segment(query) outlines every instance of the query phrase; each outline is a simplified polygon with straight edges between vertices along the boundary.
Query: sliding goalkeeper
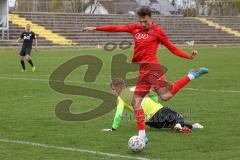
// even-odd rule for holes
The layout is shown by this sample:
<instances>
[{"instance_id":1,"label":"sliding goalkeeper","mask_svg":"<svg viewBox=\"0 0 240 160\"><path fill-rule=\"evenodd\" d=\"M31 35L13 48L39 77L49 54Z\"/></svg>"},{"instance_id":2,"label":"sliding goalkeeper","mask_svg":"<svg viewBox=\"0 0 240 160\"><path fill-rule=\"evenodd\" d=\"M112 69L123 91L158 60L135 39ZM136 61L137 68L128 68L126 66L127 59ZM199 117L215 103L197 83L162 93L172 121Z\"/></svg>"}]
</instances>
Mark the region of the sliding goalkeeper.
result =
<instances>
[{"instance_id":1,"label":"sliding goalkeeper","mask_svg":"<svg viewBox=\"0 0 240 160\"><path fill-rule=\"evenodd\" d=\"M158 101L158 96L149 94L149 96L146 96L143 100L141 105L142 105L145 115L147 122L146 120L146 124L150 127L162 129L160 128L170 128L174 129L174 131L178 132L187 133L191 132L191 129L196 128L203 128L203 126L197 123L192 124L186 124L182 115L178 113L170 108L166 107L163 107ZM125 109L131 112L135 111L131 105L135 88L133 87L125 87L125 83L123 79L119 78L115 78L111 83L112 92L116 95L118 96L117 108L114 119L113 124L111 129L103 129L103 131L116 131L122 119L123 112Z\"/></svg>"}]
</instances>

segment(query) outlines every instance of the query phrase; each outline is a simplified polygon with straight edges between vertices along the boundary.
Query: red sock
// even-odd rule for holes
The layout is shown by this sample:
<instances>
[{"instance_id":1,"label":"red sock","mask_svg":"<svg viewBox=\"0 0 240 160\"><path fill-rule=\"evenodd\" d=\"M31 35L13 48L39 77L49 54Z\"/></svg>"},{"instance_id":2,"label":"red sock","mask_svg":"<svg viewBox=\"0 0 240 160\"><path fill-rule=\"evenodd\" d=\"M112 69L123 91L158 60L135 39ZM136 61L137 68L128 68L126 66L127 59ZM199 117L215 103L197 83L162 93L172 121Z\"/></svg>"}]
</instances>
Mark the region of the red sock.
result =
<instances>
[{"instance_id":1,"label":"red sock","mask_svg":"<svg viewBox=\"0 0 240 160\"><path fill-rule=\"evenodd\" d=\"M178 91L190 82L190 80L188 76L186 76L182 78L181 79L176 81L171 85L171 90L170 88L171 93L175 95Z\"/></svg>"},{"instance_id":2,"label":"red sock","mask_svg":"<svg viewBox=\"0 0 240 160\"><path fill-rule=\"evenodd\" d=\"M141 109L135 110L135 112L134 112L137 125L138 130L145 130L145 116L144 111L141 107Z\"/></svg>"}]
</instances>

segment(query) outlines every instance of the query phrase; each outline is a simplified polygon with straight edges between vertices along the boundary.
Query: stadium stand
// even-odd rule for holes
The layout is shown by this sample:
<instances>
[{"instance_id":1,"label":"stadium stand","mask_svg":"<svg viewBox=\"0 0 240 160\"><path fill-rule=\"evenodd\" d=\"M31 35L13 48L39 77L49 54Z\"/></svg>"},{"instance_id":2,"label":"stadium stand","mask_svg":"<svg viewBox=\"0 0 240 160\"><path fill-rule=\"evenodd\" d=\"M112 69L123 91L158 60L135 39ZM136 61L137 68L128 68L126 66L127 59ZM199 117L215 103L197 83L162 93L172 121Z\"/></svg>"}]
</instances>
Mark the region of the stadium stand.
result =
<instances>
[{"instance_id":1,"label":"stadium stand","mask_svg":"<svg viewBox=\"0 0 240 160\"><path fill-rule=\"evenodd\" d=\"M72 40L69 40L64 37L57 34L58 33L54 33L50 30L45 28L46 27L41 26L36 23L31 23L33 22L22 17L18 17L20 16L13 14L12 13L11 18L12 23L16 24L22 27L25 27L27 23L28 24L32 24L31 25L33 29L36 34L41 35L41 37L44 37L45 39L50 41L55 44L68 46L71 45L77 45L77 43L73 43Z\"/></svg>"},{"instance_id":2,"label":"stadium stand","mask_svg":"<svg viewBox=\"0 0 240 160\"><path fill-rule=\"evenodd\" d=\"M206 18L198 17L195 18L203 23L208 24L208 25L217 29L219 29L230 34L232 34L237 37L240 37L240 32L239 32L236 30L234 29L239 29L239 24L240 23L233 23L232 21L230 22L225 23L221 22L222 23L217 22L219 23L213 21ZM215 18L214 20L216 21L220 21L219 20ZM227 27L227 25L230 26L232 27ZM237 25L238 27L236 27Z\"/></svg>"},{"instance_id":3,"label":"stadium stand","mask_svg":"<svg viewBox=\"0 0 240 160\"><path fill-rule=\"evenodd\" d=\"M208 19L212 21L221 25L223 25L227 27L232 28L232 29L240 32L240 17L208 17Z\"/></svg>"},{"instance_id":4,"label":"stadium stand","mask_svg":"<svg viewBox=\"0 0 240 160\"><path fill-rule=\"evenodd\" d=\"M136 19L134 15L129 15L125 14L119 15L114 14L104 15L88 15L68 13L30 13L18 12L11 15L12 20L10 22L10 40L1 41L0 46L10 46L15 44L14 41L19 36L20 32L24 29L21 20L17 19L21 17L32 23L45 29L46 30L39 31L40 37L40 45L43 46L73 45L84 46L94 46L106 44L106 42L114 42L118 43L124 40L132 40L130 35L126 33L105 33L101 32L85 33L81 32L82 28L86 26L90 26L109 25L114 24L119 25L136 22ZM177 44L183 44L187 41L193 41L197 44L240 44L240 37L215 27L203 22L198 19L193 17L173 16L163 16L155 15L154 18L156 23L162 26L167 32L170 39ZM206 18L210 21L216 22L222 25L230 27L239 32L240 21L240 17L229 17L227 18L215 17L213 18ZM61 37L68 42L65 44L58 43L51 39L55 36Z\"/></svg>"}]
</instances>

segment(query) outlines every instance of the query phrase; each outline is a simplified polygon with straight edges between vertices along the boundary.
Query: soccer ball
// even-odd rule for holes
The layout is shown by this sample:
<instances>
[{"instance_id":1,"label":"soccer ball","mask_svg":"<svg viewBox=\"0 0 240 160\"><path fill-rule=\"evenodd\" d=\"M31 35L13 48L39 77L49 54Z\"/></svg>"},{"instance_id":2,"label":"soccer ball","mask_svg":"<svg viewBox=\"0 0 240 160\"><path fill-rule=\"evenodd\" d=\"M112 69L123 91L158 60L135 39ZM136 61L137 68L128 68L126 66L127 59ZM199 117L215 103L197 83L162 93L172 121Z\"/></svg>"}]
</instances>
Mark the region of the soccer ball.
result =
<instances>
[{"instance_id":1,"label":"soccer ball","mask_svg":"<svg viewBox=\"0 0 240 160\"><path fill-rule=\"evenodd\" d=\"M133 152L139 152L143 150L145 146L145 144L144 139L139 136L133 136L129 139L128 144L129 151L130 150Z\"/></svg>"}]
</instances>

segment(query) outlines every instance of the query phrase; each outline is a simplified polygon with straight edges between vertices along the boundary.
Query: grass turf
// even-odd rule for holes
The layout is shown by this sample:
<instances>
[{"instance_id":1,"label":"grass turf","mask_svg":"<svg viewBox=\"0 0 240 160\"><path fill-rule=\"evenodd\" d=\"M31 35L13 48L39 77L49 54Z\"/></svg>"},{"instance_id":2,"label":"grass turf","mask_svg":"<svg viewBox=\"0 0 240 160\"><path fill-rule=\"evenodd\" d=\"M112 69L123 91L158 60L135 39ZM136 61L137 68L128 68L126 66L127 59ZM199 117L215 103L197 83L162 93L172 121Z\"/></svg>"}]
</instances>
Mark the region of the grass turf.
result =
<instances>
[{"instance_id":1,"label":"grass turf","mask_svg":"<svg viewBox=\"0 0 240 160\"><path fill-rule=\"evenodd\" d=\"M167 77L169 81L173 81L186 74L188 70L194 67L205 66L209 68L210 73L190 83L186 88L202 89L204 90L191 90L185 89L179 92L174 98L167 102L161 102L166 106L170 106L185 115L188 115L187 121L194 122L199 122L206 127L202 130L193 130L193 133L187 135L174 133L170 130L166 130L146 129L150 142L142 153L134 154L127 150L127 142L130 137L136 133L135 122L123 120L117 132L111 133L104 133L100 131L103 128L107 128L111 127L114 111L111 112L99 118L85 122L67 122L59 120L55 115L55 105L60 101L64 99L70 99L75 100L71 109L74 112L86 111L97 106L100 101L90 98L60 94L52 90L48 84L48 76L60 65L73 57L81 55L93 55L103 60L104 65L97 79L96 83L84 84L89 87L110 92L110 89L107 83L110 79L111 59L114 54L123 53L127 55L131 60L132 50L125 51L117 50L110 52L92 49L42 49L38 52L33 54L32 58L36 66L36 72L32 73L27 63L27 72L23 73L20 70L19 58L17 54L19 51L12 49L1 49L0 52L1 57L0 62L1 66L0 71L0 139L18 140L53 145L78 148L130 156L146 157L151 159L180 160L194 159L198 160L207 159L223 160L228 159L237 160L240 156L240 136L239 121L240 89L239 58L240 60L239 48L197 48L199 52L199 57L192 61L179 58L168 53L166 50L160 49L160 55L161 63L168 67ZM0 159L3 160L15 159L13 160L38 159L64 160L68 159L75 160L84 159L89 160L94 159L119 159L106 156L97 155L89 153L81 153L44 148L38 148L32 146L0 142ZM67 79L75 82L73 85L79 86L84 76L84 69L76 69ZM188 117L191 110L191 119ZM185 51L190 51L190 49L185 49Z\"/></svg>"}]
</instances>

